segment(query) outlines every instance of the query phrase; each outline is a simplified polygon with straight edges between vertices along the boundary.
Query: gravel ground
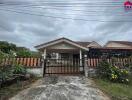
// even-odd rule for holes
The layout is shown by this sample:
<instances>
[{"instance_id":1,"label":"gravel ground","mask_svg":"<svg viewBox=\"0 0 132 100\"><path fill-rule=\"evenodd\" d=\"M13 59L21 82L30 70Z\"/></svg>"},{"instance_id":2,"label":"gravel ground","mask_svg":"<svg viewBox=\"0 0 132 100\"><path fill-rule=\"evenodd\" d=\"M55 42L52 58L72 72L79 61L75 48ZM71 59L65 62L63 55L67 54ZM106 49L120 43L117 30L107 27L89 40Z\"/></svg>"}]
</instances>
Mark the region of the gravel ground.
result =
<instances>
[{"instance_id":1,"label":"gravel ground","mask_svg":"<svg viewBox=\"0 0 132 100\"><path fill-rule=\"evenodd\" d=\"M48 76L44 78L39 80L29 88L25 90L22 91L12 98L9 100L110 100L107 96L103 94L100 90L94 87L94 82L91 80L87 78L80 76Z\"/></svg>"}]
</instances>

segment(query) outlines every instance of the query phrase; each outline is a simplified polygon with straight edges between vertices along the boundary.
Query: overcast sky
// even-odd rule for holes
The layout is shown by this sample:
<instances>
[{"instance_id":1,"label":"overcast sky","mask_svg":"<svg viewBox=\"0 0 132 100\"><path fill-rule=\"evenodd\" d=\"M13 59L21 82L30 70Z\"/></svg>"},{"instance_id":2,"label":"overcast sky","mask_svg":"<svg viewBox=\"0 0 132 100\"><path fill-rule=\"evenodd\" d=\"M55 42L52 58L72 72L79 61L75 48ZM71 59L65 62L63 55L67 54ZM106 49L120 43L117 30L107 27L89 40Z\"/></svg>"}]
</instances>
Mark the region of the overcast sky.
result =
<instances>
[{"instance_id":1,"label":"overcast sky","mask_svg":"<svg viewBox=\"0 0 132 100\"><path fill-rule=\"evenodd\" d=\"M50 40L56 39L61 37L65 37L73 40L80 41L96 41L100 43L101 44L103 44L110 40L125 40L132 41L132 10L130 11L125 11L124 8L123 4L124 0L93 0L95 1L87 0L50 0L50 2L45 0L11 0L0 0L0 40L5 40L11 42L12 42L20 46L24 46L34 50L34 46L38 44L43 43Z\"/></svg>"}]
</instances>

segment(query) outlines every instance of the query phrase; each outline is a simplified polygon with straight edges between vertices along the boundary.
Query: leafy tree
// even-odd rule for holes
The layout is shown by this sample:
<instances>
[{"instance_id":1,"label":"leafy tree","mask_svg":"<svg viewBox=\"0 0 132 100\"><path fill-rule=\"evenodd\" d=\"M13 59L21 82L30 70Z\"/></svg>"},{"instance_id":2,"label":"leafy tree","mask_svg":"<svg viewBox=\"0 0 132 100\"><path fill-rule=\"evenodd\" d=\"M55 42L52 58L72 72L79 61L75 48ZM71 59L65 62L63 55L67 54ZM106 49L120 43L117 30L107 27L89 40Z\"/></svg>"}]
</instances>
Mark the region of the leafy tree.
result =
<instances>
[{"instance_id":1,"label":"leafy tree","mask_svg":"<svg viewBox=\"0 0 132 100\"><path fill-rule=\"evenodd\" d=\"M37 52L31 51L30 49L23 47L18 47L14 44L13 43L9 43L6 41L0 41L0 56L1 58L6 57L13 57L17 56L18 57L41 57L41 54Z\"/></svg>"},{"instance_id":2,"label":"leafy tree","mask_svg":"<svg viewBox=\"0 0 132 100\"><path fill-rule=\"evenodd\" d=\"M5 52L0 51L0 58L3 58L8 57L8 54L4 53Z\"/></svg>"},{"instance_id":3,"label":"leafy tree","mask_svg":"<svg viewBox=\"0 0 132 100\"><path fill-rule=\"evenodd\" d=\"M30 51L26 50L19 50L19 52L18 50L16 54L17 56L18 57L31 57L32 55Z\"/></svg>"},{"instance_id":4,"label":"leafy tree","mask_svg":"<svg viewBox=\"0 0 132 100\"><path fill-rule=\"evenodd\" d=\"M32 57L41 57L42 54L38 52L32 51L31 50Z\"/></svg>"},{"instance_id":5,"label":"leafy tree","mask_svg":"<svg viewBox=\"0 0 132 100\"><path fill-rule=\"evenodd\" d=\"M15 44L9 43L6 41L0 41L0 50L5 53L9 53L11 49L12 50L15 51L16 49L17 48Z\"/></svg>"}]
</instances>

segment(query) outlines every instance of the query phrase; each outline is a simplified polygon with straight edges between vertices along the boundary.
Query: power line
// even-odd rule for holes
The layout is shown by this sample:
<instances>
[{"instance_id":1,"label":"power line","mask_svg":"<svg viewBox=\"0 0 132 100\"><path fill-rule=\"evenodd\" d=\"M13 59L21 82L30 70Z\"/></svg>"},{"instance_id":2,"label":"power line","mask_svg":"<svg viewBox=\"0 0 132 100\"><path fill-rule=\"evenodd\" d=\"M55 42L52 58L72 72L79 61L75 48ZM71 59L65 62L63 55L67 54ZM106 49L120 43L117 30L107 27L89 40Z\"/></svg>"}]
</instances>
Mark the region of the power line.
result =
<instances>
[{"instance_id":1,"label":"power line","mask_svg":"<svg viewBox=\"0 0 132 100\"><path fill-rule=\"evenodd\" d=\"M113 14L117 16L131 16L132 16L132 15L123 15L126 14L126 13L122 14L121 13L123 12L116 12L118 11L114 12L113 13L113 9L112 12L107 11L103 11L97 10L99 11L94 10L90 10L86 11L88 10L73 9L67 9L52 7L38 7L30 6L32 7L28 6L24 6L27 8L40 8L46 10L44 9L48 9L61 10L68 11L68 10L76 12L80 11L78 12L81 14L78 15L92 16L96 15L97 16L102 16L102 11L104 14L105 12L104 16L114 16L110 14ZM82 14L82 13L83 12L88 12L84 14ZM73 15L77 14L78 13L73 13ZM13 9L11 8L7 7L9 8L7 9ZM128 12L127 13L128 14L132 14ZM19 10L18 7L17 9ZM61 13L60 11L59 13ZM70 14L72 14L71 12ZM99 15L100 13L101 15ZM20 8L20 10L21 10L21 9ZM24 9L24 11L25 11L25 10ZM27 10L26 9L26 11L27 11ZM29 11L29 10L28 9L28 11ZM62 13L63 13L63 12L62 11ZM64 12L64 14L65 14L65 13ZM117 14L118 14L119 15L117 15ZM81 13L80 13L80 12L81 12Z\"/></svg>"},{"instance_id":2,"label":"power line","mask_svg":"<svg viewBox=\"0 0 132 100\"><path fill-rule=\"evenodd\" d=\"M76 1L73 2L73 1L68 2L70 1L65 2L67 1L51 1L47 0L49 1L34 1L34 3L40 3L38 2L43 3L96 3L94 2L99 3L122 3L124 2L114 1L106 1L108 2L104 1L101 1L97 2L99 1L94 1L90 2L86 0ZM28 3L26 2L22 2L24 1L15 2L17 1L13 2L14 1L10 2L9 1L7 2L0 2L3 3Z\"/></svg>"},{"instance_id":3,"label":"power line","mask_svg":"<svg viewBox=\"0 0 132 100\"><path fill-rule=\"evenodd\" d=\"M122 5L120 4L106 4L100 3L102 4L94 3L41 3L41 5L39 4L40 5L31 3L29 4L13 4L5 3L1 3L0 5L6 5L10 6L8 5L12 6L50 6L63 7L70 7L74 6L81 7L81 6L86 7L119 7ZM43 4L44 5L42 5L42 4Z\"/></svg>"},{"instance_id":4,"label":"power line","mask_svg":"<svg viewBox=\"0 0 132 100\"><path fill-rule=\"evenodd\" d=\"M22 7L26 7L30 8L28 7L33 8L37 8L48 9L52 9L61 10L65 10L61 8L49 7L38 7L34 6L36 7L32 6L24 6ZM104 12L105 14L105 16L107 16L106 12L107 13L109 12L107 11L108 12L104 11L89 11L76 9L69 9L72 11L81 11L91 13L95 12L94 13ZM118 13L120 14L116 16L132 16L132 15L125 15ZM93 16L95 15L84 14L80 14L83 15L87 15L85 16L89 15L87 16ZM117 15L117 12L114 13L112 12L114 15L116 13ZM103 15L99 15L97 16L101 16ZM112 16L110 15L108 15L108 16ZM73 15L75 15L74 13ZM12 8L11 7L11 9L12 9ZM66 8L66 10L67 10L67 9Z\"/></svg>"},{"instance_id":5,"label":"power line","mask_svg":"<svg viewBox=\"0 0 132 100\"><path fill-rule=\"evenodd\" d=\"M46 4L51 4L64 5L69 5L67 4L72 5L77 5L75 4L79 5L83 5L81 4L85 5L90 4L103 5L101 4L110 5L119 5L123 4L123 2L119 3L115 2L109 3L111 2L37 2L31 3L27 2L30 4L37 4L35 3L39 4L37 3ZM1 2L0 4L5 4L12 5L23 5L24 3L23 2L15 3L9 3ZM26 1L25 4L27 4ZM21 3L22 4L20 4L20 3Z\"/></svg>"},{"instance_id":6,"label":"power line","mask_svg":"<svg viewBox=\"0 0 132 100\"><path fill-rule=\"evenodd\" d=\"M34 6L23 6L21 7L27 8L37 8L41 9L39 8L44 9L49 9L62 10L66 10L77 11L90 12L103 12L108 13L108 9L107 11L101 10L103 11L99 10L98 11L96 10L87 10L89 11L85 10L75 9L66 9L53 7L46 7ZM18 6L20 7L22 6ZM113 11L113 10L112 9L112 11Z\"/></svg>"},{"instance_id":7,"label":"power line","mask_svg":"<svg viewBox=\"0 0 132 100\"><path fill-rule=\"evenodd\" d=\"M16 11L7 9L0 9L1 10L5 11L18 13L23 14L31 15L40 16L52 18L61 19L74 20L87 21L93 21L97 22L95 21L100 22L132 22L132 20L95 20L81 19L76 18L64 17L52 16L48 15L38 14L29 13L20 11Z\"/></svg>"},{"instance_id":8,"label":"power line","mask_svg":"<svg viewBox=\"0 0 132 100\"><path fill-rule=\"evenodd\" d=\"M132 13L128 13L131 14L131 15L126 14L128 15L121 14L119 13L120 14L111 13L107 13L103 14L98 12L99 11L89 11L91 12L87 11L90 13L72 13L74 12L70 13L60 12L55 12L55 14L59 14L68 15L78 15L89 16L123 16L121 17L126 16L124 17L128 16L132 16L132 14ZM8 9L17 10L26 11L31 12L31 10L26 10L20 9L16 8L18 9L13 9L8 7ZM63 10L62 8L61 10ZM55 8L54 7L54 9L55 9ZM83 10L82 9L82 11L83 11ZM38 11L37 12L38 14ZM54 12L53 11L53 13L54 13ZM112 15L112 14L113 14L114 15Z\"/></svg>"},{"instance_id":9,"label":"power line","mask_svg":"<svg viewBox=\"0 0 132 100\"><path fill-rule=\"evenodd\" d=\"M69 11L67 10L77 12L81 12L92 13L90 12L94 13L93 12L97 13L101 12L106 13L113 13L113 12L117 14L118 13L122 13L122 11L118 12L120 11L113 10L109 11L111 10L106 10L92 9L83 9L85 10L79 9L66 9L53 7L38 7L30 6L32 7L28 6L25 6L25 8L34 8L45 9L43 10L48 9L61 10ZM123 11L125 11L124 9ZM129 13L128 11L127 13ZM21 7L20 6L20 8L21 8Z\"/></svg>"},{"instance_id":10,"label":"power line","mask_svg":"<svg viewBox=\"0 0 132 100\"><path fill-rule=\"evenodd\" d=\"M36 6L30 5L31 6L27 5L22 5L24 6L17 6L20 7L33 8L37 8L46 9L50 9L61 10L66 10L64 9L61 7L62 8L58 7L60 8L56 7L40 6ZM98 13L99 12L103 12L108 13L110 11L106 10L108 11L101 10L103 11L100 10L96 11L95 9L91 11L89 9L88 11L86 10L74 9L70 9L72 11L78 11L89 12L94 12ZM5 5L7 6L6 3ZM67 10L68 10L67 8L66 11ZM117 13L116 11L115 13ZM112 11L113 13L113 10Z\"/></svg>"},{"instance_id":11,"label":"power line","mask_svg":"<svg viewBox=\"0 0 132 100\"><path fill-rule=\"evenodd\" d=\"M0 5L1 6L22 6L20 7L25 6L41 6L41 7L45 6L49 7L47 6L58 7L96 7L94 8L98 7L102 7L100 8L105 7L110 8L115 7L113 8L118 7L124 7L122 5L118 5L114 6L113 4L113 6L101 5L100 6L95 4L96 5L37 5L39 4L35 5L30 5L32 4L28 5L30 4L26 5Z\"/></svg>"}]
</instances>

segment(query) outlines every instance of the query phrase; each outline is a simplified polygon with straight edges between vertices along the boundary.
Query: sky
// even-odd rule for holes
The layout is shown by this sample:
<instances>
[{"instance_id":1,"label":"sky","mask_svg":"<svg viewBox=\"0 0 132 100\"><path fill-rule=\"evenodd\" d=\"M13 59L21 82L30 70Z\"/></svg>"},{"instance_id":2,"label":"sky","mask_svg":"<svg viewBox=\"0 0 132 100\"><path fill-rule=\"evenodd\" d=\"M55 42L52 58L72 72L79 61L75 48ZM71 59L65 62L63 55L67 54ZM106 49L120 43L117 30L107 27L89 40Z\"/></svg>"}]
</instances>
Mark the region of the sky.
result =
<instances>
[{"instance_id":1,"label":"sky","mask_svg":"<svg viewBox=\"0 0 132 100\"><path fill-rule=\"evenodd\" d=\"M35 50L34 46L52 40L59 38L64 37L77 41L95 41L103 45L108 41L111 40L118 40L132 41L132 10L126 11L123 4L125 0L93 0L95 1L87 0L33 0L0 0L0 41L6 41L14 43L18 45L18 46L22 46Z\"/></svg>"}]
</instances>

